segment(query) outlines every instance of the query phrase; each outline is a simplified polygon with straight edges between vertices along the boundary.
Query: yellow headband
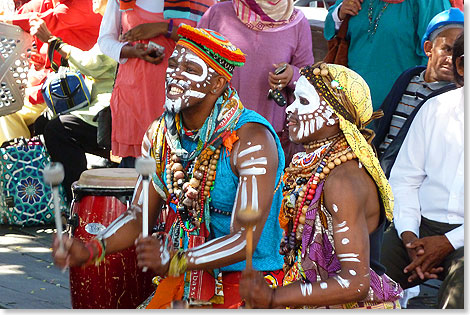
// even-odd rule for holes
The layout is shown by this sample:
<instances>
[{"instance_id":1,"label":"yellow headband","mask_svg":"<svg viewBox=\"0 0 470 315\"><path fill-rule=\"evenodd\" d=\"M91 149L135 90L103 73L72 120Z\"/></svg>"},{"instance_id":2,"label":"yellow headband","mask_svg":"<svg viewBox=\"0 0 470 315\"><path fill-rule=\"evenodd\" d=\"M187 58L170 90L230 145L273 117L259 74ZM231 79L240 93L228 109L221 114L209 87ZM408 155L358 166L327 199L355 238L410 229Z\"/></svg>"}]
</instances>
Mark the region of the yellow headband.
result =
<instances>
[{"instance_id":1,"label":"yellow headband","mask_svg":"<svg viewBox=\"0 0 470 315\"><path fill-rule=\"evenodd\" d=\"M373 114L373 110L369 87L362 77L358 74L350 69L340 65L323 63L318 66L312 67L306 67L301 70L301 74L305 76L312 84L316 89L318 93L329 105L334 111L339 119L339 126L345 136L348 143L358 158L361 163L367 170L374 180L379 190L384 207L387 219L392 222L394 201L392 191L378 160L371 146L364 137L359 130L364 128L369 122ZM341 95L345 97L349 104L345 104Z\"/></svg>"}]
</instances>

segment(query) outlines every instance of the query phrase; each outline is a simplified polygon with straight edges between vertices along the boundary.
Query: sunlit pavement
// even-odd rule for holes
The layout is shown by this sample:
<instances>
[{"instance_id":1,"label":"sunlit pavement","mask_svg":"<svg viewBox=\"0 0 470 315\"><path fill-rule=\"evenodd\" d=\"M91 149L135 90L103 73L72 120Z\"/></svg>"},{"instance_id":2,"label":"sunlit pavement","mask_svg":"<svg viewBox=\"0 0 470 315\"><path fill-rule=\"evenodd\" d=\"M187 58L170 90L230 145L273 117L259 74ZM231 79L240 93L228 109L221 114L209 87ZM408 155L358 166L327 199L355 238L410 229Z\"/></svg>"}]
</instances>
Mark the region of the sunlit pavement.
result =
<instances>
[{"instance_id":1,"label":"sunlit pavement","mask_svg":"<svg viewBox=\"0 0 470 315\"><path fill-rule=\"evenodd\" d=\"M69 282L69 275L68 271L63 272L53 265L51 254L52 233L56 231L52 226L40 227L28 227L24 228L0 225L0 308L15 309L71 309Z\"/></svg>"}]
</instances>

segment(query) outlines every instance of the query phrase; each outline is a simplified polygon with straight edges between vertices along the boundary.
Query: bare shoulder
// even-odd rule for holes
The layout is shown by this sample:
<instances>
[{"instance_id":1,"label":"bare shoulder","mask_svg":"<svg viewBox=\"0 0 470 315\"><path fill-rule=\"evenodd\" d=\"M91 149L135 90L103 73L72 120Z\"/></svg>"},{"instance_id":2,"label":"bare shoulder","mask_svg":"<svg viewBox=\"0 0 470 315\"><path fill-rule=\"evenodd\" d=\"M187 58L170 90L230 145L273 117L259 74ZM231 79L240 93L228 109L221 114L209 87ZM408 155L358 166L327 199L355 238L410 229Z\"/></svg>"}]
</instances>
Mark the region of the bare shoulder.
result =
<instances>
[{"instance_id":1,"label":"bare shoulder","mask_svg":"<svg viewBox=\"0 0 470 315\"><path fill-rule=\"evenodd\" d=\"M249 140L249 139L262 141L275 147L276 145L275 141L273 136L266 126L258 123L251 122L245 124L237 130L237 134L240 140Z\"/></svg>"},{"instance_id":2,"label":"bare shoulder","mask_svg":"<svg viewBox=\"0 0 470 315\"><path fill-rule=\"evenodd\" d=\"M364 202L372 193L376 194L377 190L373 180L366 170L358 160L351 160L336 167L332 170L325 183L325 195L328 197L335 195L354 200L358 202ZM341 194L337 194L337 192L341 192Z\"/></svg>"}]
</instances>

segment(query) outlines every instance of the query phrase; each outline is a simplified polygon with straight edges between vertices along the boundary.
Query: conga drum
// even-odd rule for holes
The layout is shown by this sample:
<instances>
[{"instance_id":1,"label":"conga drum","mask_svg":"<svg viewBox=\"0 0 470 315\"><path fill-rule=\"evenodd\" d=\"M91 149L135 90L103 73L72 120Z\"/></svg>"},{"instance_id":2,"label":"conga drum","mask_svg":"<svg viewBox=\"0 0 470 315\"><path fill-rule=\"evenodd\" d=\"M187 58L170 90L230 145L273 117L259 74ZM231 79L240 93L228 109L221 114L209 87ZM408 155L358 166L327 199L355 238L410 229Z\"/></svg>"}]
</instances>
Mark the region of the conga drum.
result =
<instances>
[{"instance_id":1,"label":"conga drum","mask_svg":"<svg viewBox=\"0 0 470 315\"><path fill-rule=\"evenodd\" d=\"M70 282L72 306L75 309L134 309L146 299L154 290L152 282L153 275L150 270L144 273L137 265L135 245L122 251L107 255L103 261L97 266L93 264L83 267L70 267ZM138 175L135 169L123 168L88 169L82 173L78 181L73 184L72 188L74 197L71 210L69 226L72 236L84 242L88 241L94 237L125 211L132 198L134 188Z\"/></svg>"}]
</instances>

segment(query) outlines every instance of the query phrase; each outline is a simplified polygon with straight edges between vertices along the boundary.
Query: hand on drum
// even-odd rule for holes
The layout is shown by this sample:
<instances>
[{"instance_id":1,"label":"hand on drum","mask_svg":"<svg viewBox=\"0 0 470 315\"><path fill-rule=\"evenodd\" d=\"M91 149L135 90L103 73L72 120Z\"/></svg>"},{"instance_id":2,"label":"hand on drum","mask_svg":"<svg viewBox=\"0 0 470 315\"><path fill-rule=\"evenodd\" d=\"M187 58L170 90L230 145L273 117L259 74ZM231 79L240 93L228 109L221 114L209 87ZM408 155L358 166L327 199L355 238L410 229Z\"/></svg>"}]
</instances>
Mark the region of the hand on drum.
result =
<instances>
[{"instance_id":1,"label":"hand on drum","mask_svg":"<svg viewBox=\"0 0 470 315\"><path fill-rule=\"evenodd\" d=\"M54 235L52 247L52 255L55 265L62 269L69 267L81 266L89 259L90 254L83 243L75 239L70 238L66 235L62 235L62 239L64 246L63 250L60 249L60 244L59 240L56 235Z\"/></svg>"},{"instance_id":2,"label":"hand on drum","mask_svg":"<svg viewBox=\"0 0 470 315\"><path fill-rule=\"evenodd\" d=\"M141 233L135 242L136 248L137 260L139 268L148 267L158 275L163 276L167 275L169 269L169 265L171 256L168 249L165 245L165 240L162 240L159 235L154 235L143 238Z\"/></svg>"}]
</instances>

